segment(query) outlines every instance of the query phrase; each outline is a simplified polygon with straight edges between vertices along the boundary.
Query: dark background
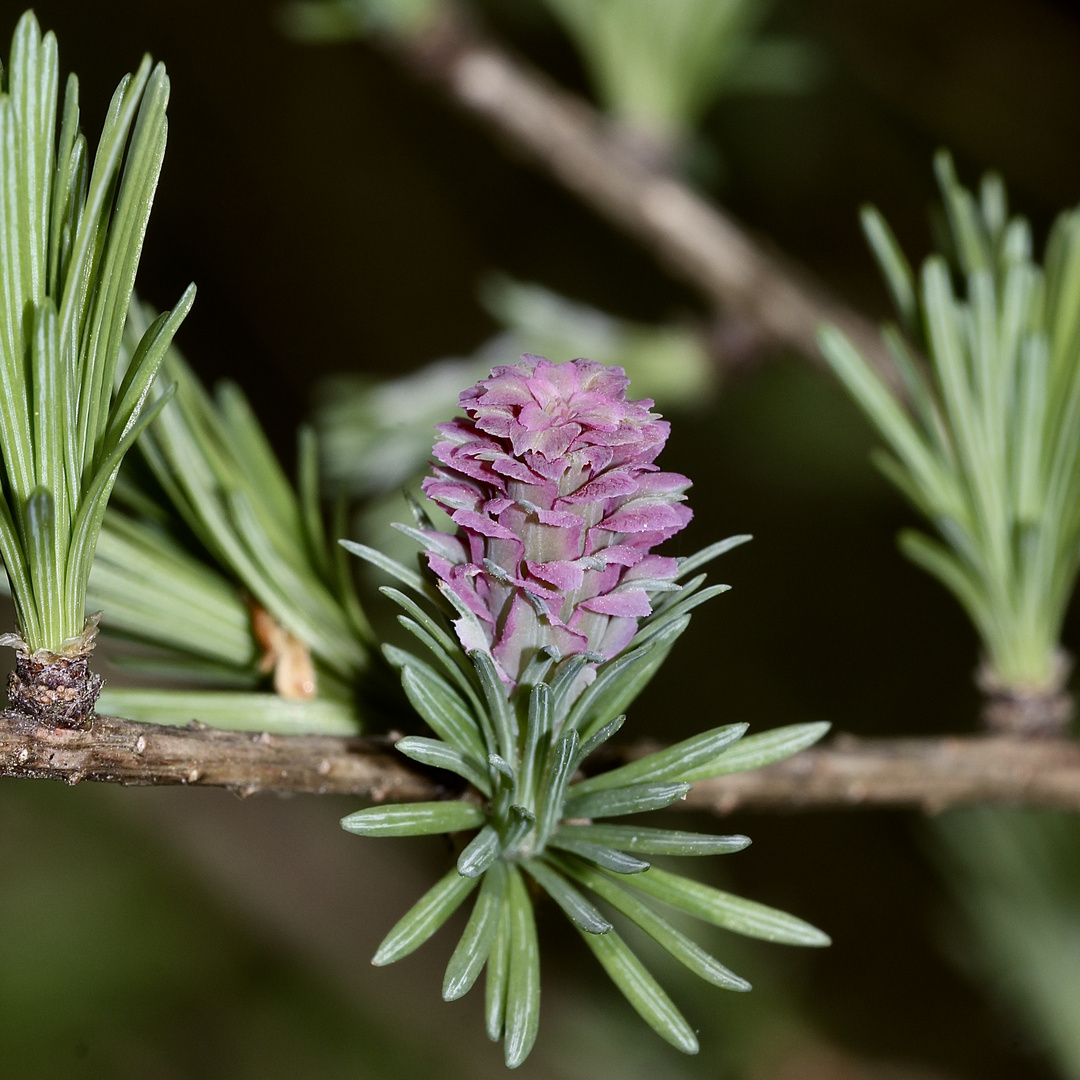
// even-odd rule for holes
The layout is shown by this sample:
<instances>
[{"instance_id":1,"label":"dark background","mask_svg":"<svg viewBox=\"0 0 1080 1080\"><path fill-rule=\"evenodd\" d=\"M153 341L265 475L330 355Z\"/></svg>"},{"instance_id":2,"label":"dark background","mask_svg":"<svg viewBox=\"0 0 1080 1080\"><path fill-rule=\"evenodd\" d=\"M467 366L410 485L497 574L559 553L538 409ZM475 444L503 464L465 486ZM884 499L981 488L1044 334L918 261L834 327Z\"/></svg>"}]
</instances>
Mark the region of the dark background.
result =
<instances>
[{"instance_id":1,"label":"dark background","mask_svg":"<svg viewBox=\"0 0 1080 1080\"><path fill-rule=\"evenodd\" d=\"M200 295L177 340L203 378L239 380L287 462L315 380L344 370L399 376L437 357L469 353L496 329L475 298L478 278L496 268L638 321L705 316L697 297L666 277L648 257L365 44L305 48L278 35L272 5L237 0L55 1L35 6L42 26L58 33L63 71L80 73L84 128L95 138L112 88L148 49L172 75L169 149L140 274L140 292L164 308L194 279ZM348 800L239 800L219 792L76 789L5 779L0 782L0 1061L4 1076L316 1077L501 1076L501 1054L483 1038L477 1000L444 1007L437 994L451 935L387 972L366 965L380 937L447 860L439 844L359 842L336 829ZM631 718L638 733L668 738L736 719L761 727L819 718L860 734L928 733L974 729L976 640L950 597L896 553L893 536L911 515L866 462L873 437L834 385L800 358L780 356L725 378L714 403L677 415L665 465L695 478L685 551L732 532L754 532L755 543L725 558L721 573L736 589L703 611ZM933 866L927 829L914 814L735 815L729 829L753 835L754 847L707 874L827 928L836 944L814 956L715 938L720 955L757 984L752 996L725 995L658 968L702 1034L702 1058L685 1062L653 1037L607 989L577 940L545 913L545 1019L525 1076L781 1076L791 1054L811 1053L791 1077L1043 1078L1053 1075L1018 1024L952 964L949 904ZM997 167L1039 235L1080 192L1080 26L1071 7L1024 0L780 0L768 25L815 42L825 62L822 84L802 97L728 99L715 106L703 132L723 158L711 191L748 224L871 314L884 314L887 302L857 228L856 206L869 198L882 208L915 259L929 248L933 149L949 146L967 183ZM497 32L572 88L588 90L571 45L531 0L487 7ZM1 3L0 38L13 28L22 6Z\"/></svg>"}]
</instances>

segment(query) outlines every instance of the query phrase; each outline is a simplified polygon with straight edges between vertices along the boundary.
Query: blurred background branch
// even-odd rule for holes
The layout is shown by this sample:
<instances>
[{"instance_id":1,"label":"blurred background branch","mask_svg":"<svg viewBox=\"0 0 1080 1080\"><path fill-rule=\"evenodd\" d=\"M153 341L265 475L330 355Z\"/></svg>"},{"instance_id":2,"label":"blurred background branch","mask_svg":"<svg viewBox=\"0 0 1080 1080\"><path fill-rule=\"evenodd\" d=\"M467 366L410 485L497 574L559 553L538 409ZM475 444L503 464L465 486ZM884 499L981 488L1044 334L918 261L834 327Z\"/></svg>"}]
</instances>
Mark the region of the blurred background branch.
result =
<instances>
[{"instance_id":1,"label":"blurred background branch","mask_svg":"<svg viewBox=\"0 0 1080 1080\"><path fill-rule=\"evenodd\" d=\"M813 362L821 361L814 336L823 322L840 326L889 382L896 384L894 368L873 324L830 294L809 273L763 245L731 218L668 170L634 151L614 127L583 99L568 92L484 34L475 21L454 5L440 5L436 13L414 26L398 24L378 34L378 40L419 76L441 87L453 101L539 165L585 203L642 242L674 274L697 289L724 315L751 322L774 342L790 346Z\"/></svg>"}]
</instances>

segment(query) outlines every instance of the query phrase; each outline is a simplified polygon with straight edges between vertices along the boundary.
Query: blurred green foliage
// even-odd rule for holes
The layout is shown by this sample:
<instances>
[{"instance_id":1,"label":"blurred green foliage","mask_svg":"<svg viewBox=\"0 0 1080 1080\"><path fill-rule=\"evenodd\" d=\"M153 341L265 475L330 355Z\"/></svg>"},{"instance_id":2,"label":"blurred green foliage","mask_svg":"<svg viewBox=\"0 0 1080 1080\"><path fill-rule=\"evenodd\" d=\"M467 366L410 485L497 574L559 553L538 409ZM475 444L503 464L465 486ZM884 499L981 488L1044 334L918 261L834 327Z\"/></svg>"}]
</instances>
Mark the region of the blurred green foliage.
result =
<instances>
[{"instance_id":1,"label":"blurred green foliage","mask_svg":"<svg viewBox=\"0 0 1080 1080\"><path fill-rule=\"evenodd\" d=\"M1080 823L1075 815L1045 811L979 809L950 812L934 822L930 830L938 842L937 860L952 890L953 901L963 918L946 920L947 947L977 979L987 981L999 995L1010 1025L1022 1031L1053 1059L1063 1079L1080 1079L1080 859Z\"/></svg>"},{"instance_id":2,"label":"blurred green foliage","mask_svg":"<svg viewBox=\"0 0 1080 1080\"><path fill-rule=\"evenodd\" d=\"M200 1077L204 1078L383 1077L406 1075L413 1066L428 1068L422 1044L410 1050L361 1014L325 976L254 929L250 921L203 887L162 837L160 825L125 812L109 790L89 789L70 792L57 785L0 780L0 860L19 870L0 883L0 918L7 929L0 937L0 1045L4 1074L12 1080L84 1078Z\"/></svg>"},{"instance_id":3,"label":"blurred green foliage","mask_svg":"<svg viewBox=\"0 0 1080 1080\"><path fill-rule=\"evenodd\" d=\"M768 12L768 0L667 0L659 4L649 0L543 0L574 40L589 70L602 105L618 120L645 135L676 140L693 132L714 100L723 92L803 92L815 78L818 58L807 41L758 37L757 31Z\"/></svg>"}]
</instances>

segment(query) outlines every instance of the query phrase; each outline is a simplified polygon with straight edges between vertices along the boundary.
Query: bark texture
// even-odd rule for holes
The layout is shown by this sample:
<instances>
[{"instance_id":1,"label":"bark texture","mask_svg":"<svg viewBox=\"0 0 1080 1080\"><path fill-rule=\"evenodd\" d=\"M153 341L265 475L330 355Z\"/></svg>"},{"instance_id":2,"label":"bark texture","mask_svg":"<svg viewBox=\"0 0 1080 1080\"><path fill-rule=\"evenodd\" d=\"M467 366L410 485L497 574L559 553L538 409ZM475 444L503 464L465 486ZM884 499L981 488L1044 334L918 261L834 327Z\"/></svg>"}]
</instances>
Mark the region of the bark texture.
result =
<instances>
[{"instance_id":1,"label":"bark texture","mask_svg":"<svg viewBox=\"0 0 1080 1080\"><path fill-rule=\"evenodd\" d=\"M130 785L190 785L226 787L246 796L257 792L347 794L373 801L420 801L456 796L451 779L423 770L393 752L393 738L347 738L228 732L196 725L178 729L97 716L88 730L43 727L16 713L0 714L0 775L60 780L70 784L91 780ZM724 813L743 808L792 811L844 807L916 808L933 813L951 806L983 804L1040 806L1080 811L1080 741L1061 739L1025 740L1007 736L892 739L859 739L841 736L829 744L760 770L699 782L677 807ZM656 748L643 746L625 751L627 759Z\"/></svg>"},{"instance_id":2,"label":"bark texture","mask_svg":"<svg viewBox=\"0 0 1080 1080\"><path fill-rule=\"evenodd\" d=\"M41 725L16 712L0 714L0 775L60 780L72 785L88 780L131 785L197 785L229 788L244 796L263 791L353 794L376 802L386 800L412 801L437 798L448 794L441 784L394 753L390 739L290 736L219 730L195 723L182 728L146 724L95 715L89 728L78 730Z\"/></svg>"}]
</instances>

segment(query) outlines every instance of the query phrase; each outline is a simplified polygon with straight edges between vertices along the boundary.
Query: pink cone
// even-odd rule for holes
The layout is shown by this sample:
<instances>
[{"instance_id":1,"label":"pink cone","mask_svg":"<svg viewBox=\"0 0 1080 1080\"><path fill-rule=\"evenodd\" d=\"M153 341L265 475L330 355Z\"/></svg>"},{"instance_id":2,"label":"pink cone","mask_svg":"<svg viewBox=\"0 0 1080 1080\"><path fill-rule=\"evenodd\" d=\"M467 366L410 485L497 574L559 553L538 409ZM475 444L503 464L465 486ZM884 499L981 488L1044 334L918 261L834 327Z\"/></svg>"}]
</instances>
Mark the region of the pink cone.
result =
<instances>
[{"instance_id":1,"label":"pink cone","mask_svg":"<svg viewBox=\"0 0 1080 1080\"><path fill-rule=\"evenodd\" d=\"M693 514L683 503L690 480L678 474L660 472L653 462L666 442L670 426L651 411L652 400L626 401L628 380L623 369L581 359L560 365L526 354L517 365L496 367L489 378L460 394L466 417L438 426L443 438L434 446L435 474L424 481L425 494L449 513L458 527L457 545L443 540L427 555L432 569L478 617L486 640L480 644L463 624L456 628L465 648L487 647L511 689L538 648L554 645L563 656L589 651L609 659L625 648L636 631L638 619L652 612L645 584L672 579L676 571L675 559L650 554L650 550L685 527Z\"/></svg>"}]
</instances>

